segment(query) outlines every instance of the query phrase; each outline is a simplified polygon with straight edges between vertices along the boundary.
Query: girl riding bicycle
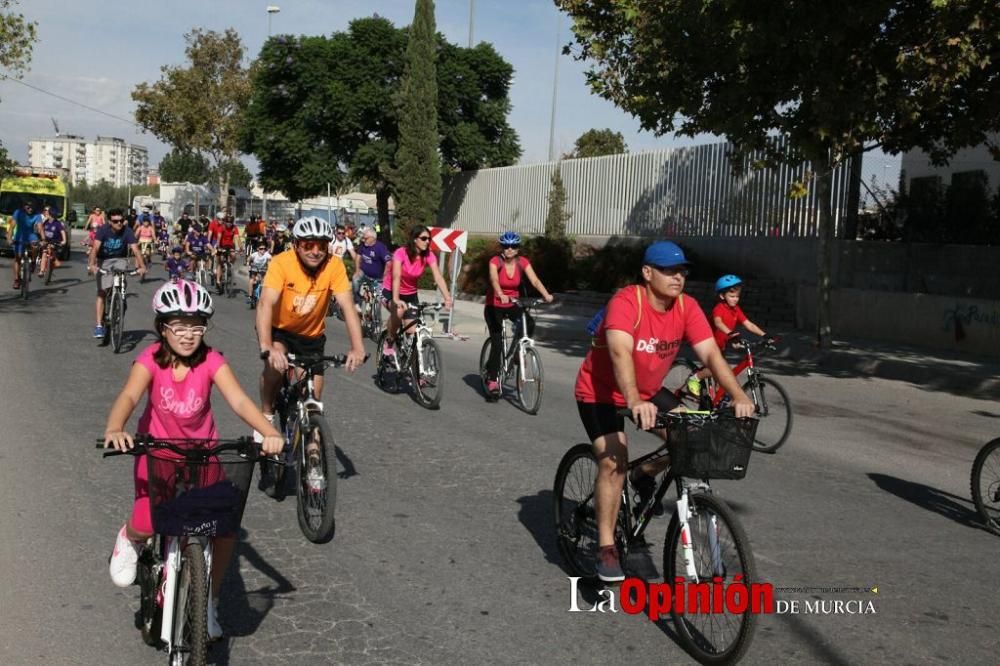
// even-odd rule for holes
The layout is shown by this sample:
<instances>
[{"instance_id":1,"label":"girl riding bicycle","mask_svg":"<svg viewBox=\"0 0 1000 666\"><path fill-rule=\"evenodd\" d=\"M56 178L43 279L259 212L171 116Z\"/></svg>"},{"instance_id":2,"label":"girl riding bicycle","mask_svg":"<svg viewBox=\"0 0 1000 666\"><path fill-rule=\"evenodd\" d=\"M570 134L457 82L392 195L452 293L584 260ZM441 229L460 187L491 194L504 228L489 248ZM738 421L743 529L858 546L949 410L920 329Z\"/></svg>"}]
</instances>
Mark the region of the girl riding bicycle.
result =
<instances>
[{"instance_id":1,"label":"girl riding bicycle","mask_svg":"<svg viewBox=\"0 0 1000 666\"><path fill-rule=\"evenodd\" d=\"M124 427L144 394L148 394L147 404L137 424L137 432L150 433L154 438L212 440L218 438L210 402L211 389L214 384L235 413L249 425L265 435L261 447L268 455L282 451L283 439L243 390L223 356L205 343L204 335L214 310L211 295L196 282L180 280L161 286L153 297L154 327L161 339L141 352L133 365L125 385L113 404L107 420L104 446L124 450L133 448L133 437ZM146 455L136 457L134 468L135 497L130 518L119 530L109 564L110 577L118 587L127 587L135 581L138 557L142 544L153 535L149 496ZM217 604L225 572L235 545L235 535L214 538L214 558L208 614L209 635L218 639L222 634L217 617Z\"/></svg>"},{"instance_id":2,"label":"girl riding bicycle","mask_svg":"<svg viewBox=\"0 0 1000 666\"><path fill-rule=\"evenodd\" d=\"M444 279L438 266L437 258L430 250L430 231L426 226L416 225L409 230L409 239L406 245L397 249L392 256L391 269L386 272L383 282L382 300L390 315L388 334L383 352L387 356L393 355L395 338L401 326L407 307L419 303L418 282L425 269L429 267L435 282L443 295L445 308L452 308L452 299Z\"/></svg>"},{"instance_id":3,"label":"girl riding bicycle","mask_svg":"<svg viewBox=\"0 0 1000 666\"><path fill-rule=\"evenodd\" d=\"M490 287L486 294L486 303L484 309L484 316L492 342L486 367L487 373L487 392L499 394L500 386L497 378L503 346L501 338L503 330L503 319L509 319L518 323L522 309L512 301L519 296L524 276L547 302L552 302L553 298L537 276L528 259L519 255L521 236L514 231L506 231L499 236L501 252L490 260L489 267ZM529 314L525 313L527 328L526 334L530 337L534 330L534 320Z\"/></svg>"}]
</instances>

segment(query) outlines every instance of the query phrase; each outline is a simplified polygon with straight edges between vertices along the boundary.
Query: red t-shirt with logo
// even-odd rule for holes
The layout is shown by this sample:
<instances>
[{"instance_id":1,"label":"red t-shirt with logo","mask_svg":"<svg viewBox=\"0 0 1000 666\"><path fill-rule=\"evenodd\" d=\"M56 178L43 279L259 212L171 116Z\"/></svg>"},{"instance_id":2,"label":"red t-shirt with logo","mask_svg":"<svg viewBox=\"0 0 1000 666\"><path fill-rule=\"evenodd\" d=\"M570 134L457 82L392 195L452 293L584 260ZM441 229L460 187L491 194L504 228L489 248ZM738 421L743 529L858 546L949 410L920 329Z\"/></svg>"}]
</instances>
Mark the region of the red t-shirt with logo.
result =
<instances>
[{"instance_id":1,"label":"red t-shirt with logo","mask_svg":"<svg viewBox=\"0 0 1000 666\"><path fill-rule=\"evenodd\" d=\"M234 225L230 227L223 225L218 233L219 247L224 248L235 248L235 239L238 235L239 231L237 227Z\"/></svg>"},{"instance_id":2,"label":"red t-shirt with logo","mask_svg":"<svg viewBox=\"0 0 1000 666\"><path fill-rule=\"evenodd\" d=\"M206 231L209 238L218 240L220 231L222 230L224 225L217 219L212 219L209 223Z\"/></svg>"},{"instance_id":3,"label":"red t-shirt with logo","mask_svg":"<svg viewBox=\"0 0 1000 666\"><path fill-rule=\"evenodd\" d=\"M490 260L490 264L497 267L499 284L503 295L513 298L518 298L523 272L531 264L526 257L517 257L514 263L514 276L508 276L503 259L496 256ZM512 302L502 303L491 287L486 294L486 303L497 308L509 308L514 306Z\"/></svg>"},{"instance_id":4,"label":"red t-shirt with logo","mask_svg":"<svg viewBox=\"0 0 1000 666\"><path fill-rule=\"evenodd\" d=\"M606 330L619 330L632 335L634 342L632 356L637 387L642 399L647 400L659 390L684 340L692 346L712 337L712 331L703 311L694 299L685 296L682 308L678 299L666 312L657 312L649 304L645 288L640 286L641 296L641 316L636 286L628 286L618 291L609 301L604 318L595 338L595 346L589 350L577 376L574 396L578 402L610 404L623 408L627 403L618 388L609 351L606 345Z\"/></svg>"},{"instance_id":5,"label":"red t-shirt with logo","mask_svg":"<svg viewBox=\"0 0 1000 666\"><path fill-rule=\"evenodd\" d=\"M712 323L716 342L721 350L725 350L729 333L728 335L719 328L715 326L715 318L720 318L725 326L731 331L735 331L737 326L748 319L739 306L731 307L724 302L720 302L713 307L712 316Z\"/></svg>"}]
</instances>

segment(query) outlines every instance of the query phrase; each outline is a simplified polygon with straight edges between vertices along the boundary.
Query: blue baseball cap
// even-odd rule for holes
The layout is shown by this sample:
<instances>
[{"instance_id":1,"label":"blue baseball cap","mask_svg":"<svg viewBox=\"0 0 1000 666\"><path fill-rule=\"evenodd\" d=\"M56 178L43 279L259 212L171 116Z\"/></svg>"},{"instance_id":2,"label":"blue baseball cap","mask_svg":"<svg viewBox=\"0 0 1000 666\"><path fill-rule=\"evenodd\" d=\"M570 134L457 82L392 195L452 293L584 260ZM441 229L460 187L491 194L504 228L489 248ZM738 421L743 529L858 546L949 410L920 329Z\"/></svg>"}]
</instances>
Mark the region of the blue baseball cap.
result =
<instances>
[{"instance_id":1,"label":"blue baseball cap","mask_svg":"<svg viewBox=\"0 0 1000 666\"><path fill-rule=\"evenodd\" d=\"M668 241L658 241L647 247L644 254L643 263L647 265L666 267L689 264L682 249L675 243Z\"/></svg>"}]
</instances>

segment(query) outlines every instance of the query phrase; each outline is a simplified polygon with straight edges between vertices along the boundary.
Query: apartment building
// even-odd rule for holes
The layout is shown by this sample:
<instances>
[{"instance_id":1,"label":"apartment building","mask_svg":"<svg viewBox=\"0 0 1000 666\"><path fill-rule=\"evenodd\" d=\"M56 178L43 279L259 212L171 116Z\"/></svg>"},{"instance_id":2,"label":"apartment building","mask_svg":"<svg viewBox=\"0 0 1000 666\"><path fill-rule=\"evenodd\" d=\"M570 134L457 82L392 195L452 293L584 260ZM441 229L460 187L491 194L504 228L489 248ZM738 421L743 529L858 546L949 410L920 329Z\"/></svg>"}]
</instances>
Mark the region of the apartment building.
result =
<instances>
[{"instance_id":1,"label":"apartment building","mask_svg":"<svg viewBox=\"0 0 1000 666\"><path fill-rule=\"evenodd\" d=\"M54 137L34 138L29 141L28 154L29 165L33 167L64 169L68 173L70 181L75 185L83 181L91 184L104 181L120 186L131 184L146 184L149 170L147 149L143 146L128 143L122 138L100 136L94 141L89 141L79 135L61 134Z\"/></svg>"}]
</instances>

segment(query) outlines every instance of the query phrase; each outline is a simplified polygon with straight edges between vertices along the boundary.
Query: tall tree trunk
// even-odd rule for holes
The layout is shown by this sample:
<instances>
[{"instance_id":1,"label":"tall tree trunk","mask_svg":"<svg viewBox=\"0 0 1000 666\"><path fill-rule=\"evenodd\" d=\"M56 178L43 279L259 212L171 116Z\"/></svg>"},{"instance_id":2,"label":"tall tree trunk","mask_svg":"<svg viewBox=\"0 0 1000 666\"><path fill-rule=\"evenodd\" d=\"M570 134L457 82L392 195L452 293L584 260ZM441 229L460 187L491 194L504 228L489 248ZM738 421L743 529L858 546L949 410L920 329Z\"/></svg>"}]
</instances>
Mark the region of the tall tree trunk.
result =
<instances>
[{"instance_id":1,"label":"tall tree trunk","mask_svg":"<svg viewBox=\"0 0 1000 666\"><path fill-rule=\"evenodd\" d=\"M819 208L819 229L817 255L817 316L816 343L821 348L830 348L832 340L831 313L832 259L835 232L832 213L831 198L832 190L831 183L833 171L828 151L823 151L826 153L823 158L812 160L813 171L816 175L817 189L817 204Z\"/></svg>"},{"instance_id":2,"label":"tall tree trunk","mask_svg":"<svg viewBox=\"0 0 1000 666\"><path fill-rule=\"evenodd\" d=\"M389 211L388 206L390 195L388 185L384 180L380 180L376 185L376 199L377 221L379 228L379 238L387 247L391 247L392 234L392 230L390 226Z\"/></svg>"},{"instance_id":3,"label":"tall tree trunk","mask_svg":"<svg viewBox=\"0 0 1000 666\"><path fill-rule=\"evenodd\" d=\"M857 240L859 211L862 180L862 166L863 154L859 152L848 158L849 172L849 183L845 213L845 220L842 239L852 241Z\"/></svg>"}]
</instances>

